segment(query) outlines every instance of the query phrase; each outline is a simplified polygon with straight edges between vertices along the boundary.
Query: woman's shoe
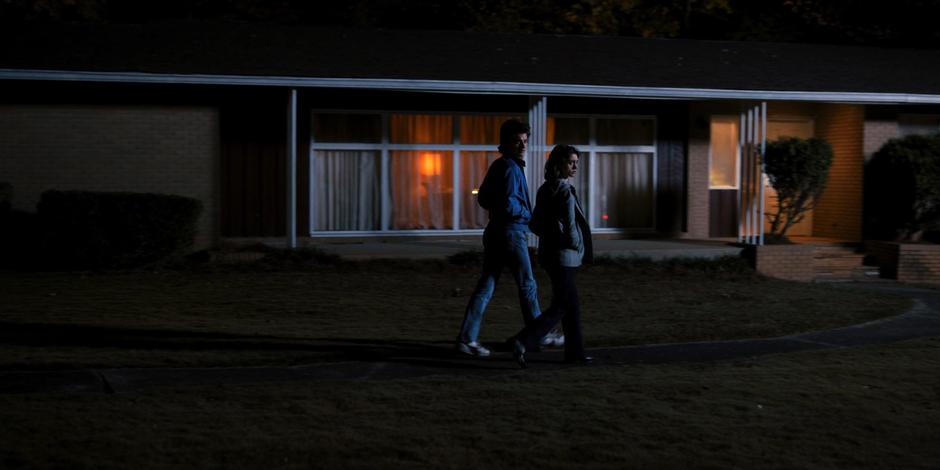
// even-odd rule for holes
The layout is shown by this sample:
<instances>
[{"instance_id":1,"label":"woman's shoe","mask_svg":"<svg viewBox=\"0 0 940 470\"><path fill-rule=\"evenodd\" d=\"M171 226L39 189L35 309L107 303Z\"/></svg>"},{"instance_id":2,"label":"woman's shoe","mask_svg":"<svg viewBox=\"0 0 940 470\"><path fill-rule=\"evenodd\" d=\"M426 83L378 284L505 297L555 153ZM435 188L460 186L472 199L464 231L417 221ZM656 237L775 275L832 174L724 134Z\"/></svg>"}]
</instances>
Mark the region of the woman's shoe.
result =
<instances>
[{"instance_id":1,"label":"woman's shoe","mask_svg":"<svg viewBox=\"0 0 940 470\"><path fill-rule=\"evenodd\" d=\"M517 340L512 340L513 345L512 350L514 358L521 368L525 369L527 366L525 357L526 349L522 343Z\"/></svg>"}]
</instances>

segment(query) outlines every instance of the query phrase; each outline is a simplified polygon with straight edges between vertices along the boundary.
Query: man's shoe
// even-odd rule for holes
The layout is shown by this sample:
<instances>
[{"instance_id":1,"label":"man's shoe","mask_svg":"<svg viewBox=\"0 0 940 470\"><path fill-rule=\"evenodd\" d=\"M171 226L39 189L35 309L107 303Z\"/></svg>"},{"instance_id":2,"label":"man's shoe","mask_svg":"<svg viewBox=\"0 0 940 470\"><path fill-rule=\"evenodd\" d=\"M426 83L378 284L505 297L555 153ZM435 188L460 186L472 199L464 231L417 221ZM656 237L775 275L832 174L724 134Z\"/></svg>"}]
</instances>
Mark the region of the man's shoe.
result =
<instances>
[{"instance_id":1,"label":"man's shoe","mask_svg":"<svg viewBox=\"0 0 940 470\"><path fill-rule=\"evenodd\" d=\"M521 368L526 369L527 365L525 357L526 349L522 343L517 340L512 340L513 345L512 352L514 358Z\"/></svg>"},{"instance_id":2,"label":"man's shoe","mask_svg":"<svg viewBox=\"0 0 940 470\"><path fill-rule=\"evenodd\" d=\"M474 341L474 342L465 343L463 342L458 342L456 346L457 351L464 354L472 356L481 357L486 357L490 355L490 350L481 345L479 342Z\"/></svg>"}]
</instances>

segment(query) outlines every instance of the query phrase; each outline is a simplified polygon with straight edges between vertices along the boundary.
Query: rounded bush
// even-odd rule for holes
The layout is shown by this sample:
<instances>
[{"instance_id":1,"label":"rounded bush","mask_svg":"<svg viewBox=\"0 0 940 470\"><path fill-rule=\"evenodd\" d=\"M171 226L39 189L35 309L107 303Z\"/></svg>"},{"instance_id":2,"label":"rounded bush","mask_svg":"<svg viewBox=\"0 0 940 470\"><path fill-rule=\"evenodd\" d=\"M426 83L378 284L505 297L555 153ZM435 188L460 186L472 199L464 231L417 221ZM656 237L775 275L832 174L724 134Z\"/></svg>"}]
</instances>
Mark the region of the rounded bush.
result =
<instances>
[{"instance_id":1,"label":"rounded bush","mask_svg":"<svg viewBox=\"0 0 940 470\"><path fill-rule=\"evenodd\" d=\"M782 137L778 140L767 142L764 158L764 170L777 194L778 204L776 212L768 215L771 223L771 235L784 239L787 230L802 219L807 211L811 210L816 204L826 185L828 175L833 159L833 148L824 140L817 138L804 139L793 137Z\"/></svg>"},{"instance_id":2,"label":"rounded bush","mask_svg":"<svg viewBox=\"0 0 940 470\"><path fill-rule=\"evenodd\" d=\"M931 136L913 135L888 141L872 158L866 167L865 188L866 237L874 239L905 241L918 241L929 231L940 230L940 134Z\"/></svg>"}]
</instances>

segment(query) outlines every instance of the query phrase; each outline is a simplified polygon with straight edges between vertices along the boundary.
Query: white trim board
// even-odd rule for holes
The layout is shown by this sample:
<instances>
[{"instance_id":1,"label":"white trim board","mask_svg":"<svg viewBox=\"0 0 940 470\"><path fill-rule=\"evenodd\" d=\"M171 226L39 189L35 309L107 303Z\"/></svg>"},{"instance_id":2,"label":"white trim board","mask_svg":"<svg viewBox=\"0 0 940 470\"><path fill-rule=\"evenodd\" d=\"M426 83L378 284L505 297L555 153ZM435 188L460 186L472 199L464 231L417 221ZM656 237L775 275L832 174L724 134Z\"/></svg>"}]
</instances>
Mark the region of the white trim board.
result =
<instances>
[{"instance_id":1,"label":"white trim board","mask_svg":"<svg viewBox=\"0 0 940 470\"><path fill-rule=\"evenodd\" d=\"M78 81L83 82L177 84L262 86L311 88L375 89L399 91L465 93L470 94L508 94L554 96L578 96L661 99L721 99L778 100L884 104L940 104L940 94L857 92L749 90L724 89L612 86L514 82L426 80L359 78L338 78L189 74L164 74L133 72L100 72L22 69L0 69L0 80Z\"/></svg>"}]
</instances>

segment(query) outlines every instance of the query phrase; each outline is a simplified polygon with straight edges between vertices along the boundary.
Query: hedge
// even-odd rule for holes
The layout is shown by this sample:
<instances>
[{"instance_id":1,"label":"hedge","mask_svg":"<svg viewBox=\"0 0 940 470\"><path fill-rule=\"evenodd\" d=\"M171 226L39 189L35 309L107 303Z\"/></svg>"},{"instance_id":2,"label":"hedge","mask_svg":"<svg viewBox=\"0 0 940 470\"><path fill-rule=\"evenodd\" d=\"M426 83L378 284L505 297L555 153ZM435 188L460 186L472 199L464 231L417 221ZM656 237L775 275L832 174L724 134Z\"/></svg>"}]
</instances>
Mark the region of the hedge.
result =
<instances>
[{"instance_id":1,"label":"hedge","mask_svg":"<svg viewBox=\"0 0 940 470\"><path fill-rule=\"evenodd\" d=\"M183 252L192 245L197 231L196 226L202 207L201 201L180 196L144 193L74 191L50 190L43 193L37 208L43 253L53 266L72 269L95 268L121 268L138 266L157 261Z\"/></svg>"}]
</instances>

